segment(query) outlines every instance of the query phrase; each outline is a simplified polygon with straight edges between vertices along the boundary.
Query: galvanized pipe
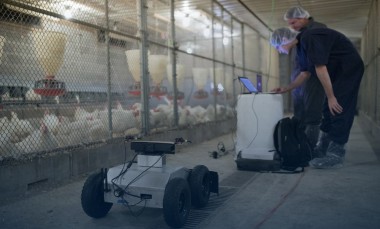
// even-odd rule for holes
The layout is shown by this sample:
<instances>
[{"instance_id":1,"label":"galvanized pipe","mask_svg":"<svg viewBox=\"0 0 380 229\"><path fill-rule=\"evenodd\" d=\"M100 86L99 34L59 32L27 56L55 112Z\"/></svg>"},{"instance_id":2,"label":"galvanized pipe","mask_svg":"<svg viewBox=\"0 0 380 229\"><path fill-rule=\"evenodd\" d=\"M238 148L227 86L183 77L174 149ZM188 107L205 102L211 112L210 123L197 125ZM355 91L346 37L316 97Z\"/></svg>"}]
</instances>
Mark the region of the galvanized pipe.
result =
<instances>
[{"instance_id":1,"label":"galvanized pipe","mask_svg":"<svg viewBox=\"0 0 380 229\"><path fill-rule=\"evenodd\" d=\"M170 23L171 33L171 39L172 43L170 55L172 71L173 93L174 93L173 100L174 123L177 128L179 123L178 110L178 106L177 99L178 101L177 80L177 73L176 68L177 70L176 64L177 60L176 56L176 52L177 46L175 32L175 17L174 13L175 9L175 2L176 1L172 0L170 2L170 19L171 25Z\"/></svg>"},{"instance_id":2,"label":"galvanized pipe","mask_svg":"<svg viewBox=\"0 0 380 229\"><path fill-rule=\"evenodd\" d=\"M110 53L109 34L109 17L108 4L108 0L105 0L105 8L106 26L107 30L105 32L106 46L106 50L107 70L107 98L108 104L107 104L108 112L108 116L109 134L110 140L113 136L112 110L111 85L111 72Z\"/></svg>"},{"instance_id":3,"label":"galvanized pipe","mask_svg":"<svg viewBox=\"0 0 380 229\"><path fill-rule=\"evenodd\" d=\"M140 42L140 72L142 75L141 79L142 84L141 85L142 93L141 101L142 105L141 114L141 120L142 124L141 131L143 135L147 135L150 129L149 116L150 115L149 108L149 95L150 91L149 86L149 82L148 59L148 48L149 44L148 41L147 18L147 5L146 0L136 0L137 2L138 11L140 14L138 17L139 22L138 24L139 28Z\"/></svg>"}]
</instances>

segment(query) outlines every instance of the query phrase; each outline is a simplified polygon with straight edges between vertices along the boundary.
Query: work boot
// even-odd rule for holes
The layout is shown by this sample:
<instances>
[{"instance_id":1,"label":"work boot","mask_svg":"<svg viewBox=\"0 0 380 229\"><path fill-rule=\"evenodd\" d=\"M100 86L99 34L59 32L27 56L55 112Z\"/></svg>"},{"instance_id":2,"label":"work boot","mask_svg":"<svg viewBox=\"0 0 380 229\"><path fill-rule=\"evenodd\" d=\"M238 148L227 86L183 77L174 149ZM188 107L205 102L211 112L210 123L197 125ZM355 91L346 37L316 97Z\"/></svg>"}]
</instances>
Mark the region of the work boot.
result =
<instances>
[{"instance_id":1,"label":"work boot","mask_svg":"<svg viewBox=\"0 0 380 229\"><path fill-rule=\"evenodd\" d=\"M331 141L331 140L328 134L322 131L319 132L319 137L318 141L315 146L313 150L313 158L322 158L326 156L326 153L329 145Z\"/></svg>"},{"instance_id":2,"label":"work boot","mask_svg":"<svg viewBox=\"0 0 380 229\"><path fill-rule=\"evenodd\" d=\"M319 169L337 168L341 168L343 165L344 158L345 154L344 144L339 144L332 141L331 141L327 149L327 152L325 157L321 158L316 158L310 161L309 163L311 167Z\"/></svg>"},{"instance_id":3,"label":"work boot","mask_svg":"<svg viewBox=\"0 0 380 229\"><path fill-rule=\"evenodd\" d=\"M319 129L319 125L306 125L305 132L305 133L311 145L312 150L316 145L317 144L320 130Z\"/></svg>"}]
</instances>

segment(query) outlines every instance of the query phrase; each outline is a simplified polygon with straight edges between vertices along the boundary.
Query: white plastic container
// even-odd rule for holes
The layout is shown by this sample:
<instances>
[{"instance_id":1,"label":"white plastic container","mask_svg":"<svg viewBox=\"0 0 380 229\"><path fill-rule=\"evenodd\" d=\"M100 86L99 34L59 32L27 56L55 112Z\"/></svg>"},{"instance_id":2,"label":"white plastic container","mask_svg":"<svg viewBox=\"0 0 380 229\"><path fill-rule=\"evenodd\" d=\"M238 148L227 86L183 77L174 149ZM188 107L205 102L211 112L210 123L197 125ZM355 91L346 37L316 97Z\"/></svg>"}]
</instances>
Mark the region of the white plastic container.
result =
<instances>
[{"instance_id":1,"label":"white plastic container","mask_svg":"<svg viewBox=\"0 0 380 229\"><path fill-rule=\"evenodd\" d=\"M237 139L235 160L239 158L247 159L274 160L275 150L273 140L273 134L276 123L283 118L283 99L281 94L245 94L240 96L239 94L237 108Z\"/></svg>"}]
</instances>

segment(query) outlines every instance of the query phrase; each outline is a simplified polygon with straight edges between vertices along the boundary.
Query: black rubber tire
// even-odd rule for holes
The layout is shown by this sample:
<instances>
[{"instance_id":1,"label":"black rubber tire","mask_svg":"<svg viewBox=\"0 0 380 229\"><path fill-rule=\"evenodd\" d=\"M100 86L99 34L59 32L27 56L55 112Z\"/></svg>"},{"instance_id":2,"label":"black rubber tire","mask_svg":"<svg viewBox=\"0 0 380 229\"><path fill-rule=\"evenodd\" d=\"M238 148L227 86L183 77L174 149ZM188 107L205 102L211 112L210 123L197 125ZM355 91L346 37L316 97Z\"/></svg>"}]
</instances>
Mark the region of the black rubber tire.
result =
<instances>
[{"instance_id":1,"label":"black rubber tire","mask_svg":"<svg viewBox=\"0 0 380 229\"><path fill-rule=\"evenodd\" d=\"M185 223L188 217L190 211L191 205L191 195L189 185L185 179L181 178L172 178L167 184L165 190L163 201L163 210L164 218L166 222L169 226L174 228L178 228L182 227Z\"/></svg>"},{"instance_id":2,"label":"black rubber tire","mask_svg":"<svg viewBox=\"0 0 380 229\"><path fill-rule=\"evenodd\" d=\"M192 204L195 208L201 208L207 205L210 195L210 178L209 171L207 167L203 165L196 165L192 170L189 179L190 188L191 192Z\"/></svg>"},{"instance_id":3,"label":"black rubber tire","mask_svg":"<svg viewBox=\"0 0 380 229\"><path fill-rule=\"evenodd\" d=\"M85 182L82 190L81 197L81 202L82 208L87 215L94 218L101 218L105 216L110 210L113 204L112 203L108 203L104 201L103 178L102 173L96 173L89 176Z\"/></svg>"}]
</instances>

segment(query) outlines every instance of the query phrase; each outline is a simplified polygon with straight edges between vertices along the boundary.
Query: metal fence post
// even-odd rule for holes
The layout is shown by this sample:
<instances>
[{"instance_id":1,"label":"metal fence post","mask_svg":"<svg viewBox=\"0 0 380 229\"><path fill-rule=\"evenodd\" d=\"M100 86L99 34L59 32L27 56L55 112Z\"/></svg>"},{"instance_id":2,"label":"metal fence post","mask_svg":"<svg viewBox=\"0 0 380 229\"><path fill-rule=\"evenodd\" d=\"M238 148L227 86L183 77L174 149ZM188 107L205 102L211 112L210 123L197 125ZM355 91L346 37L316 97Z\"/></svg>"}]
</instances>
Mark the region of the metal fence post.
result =
<instances>
[{"instance_id":1,"label":"metal fence post","mask_svg":"<svg viewBox=\"0 0 380 229\"><path fill-rule=\"evenodd\" d=\"M147 17L147 6L146 0L138 0L137 4L140 15L139 19L140 43L140 54L141 60L140 67L140 71L142 75L142 86L141 84L142 91L142 95L141 99L142 105L142 111L141 109L142 115L142 127L141 131L144 135L148 134L150 129L149 122L149 92L150 94L149 87L149 81L148 60L148 52L147 48L149 44L148 43Z\"/></svg>"}]
</instances>

